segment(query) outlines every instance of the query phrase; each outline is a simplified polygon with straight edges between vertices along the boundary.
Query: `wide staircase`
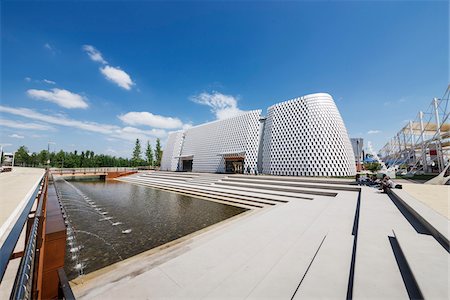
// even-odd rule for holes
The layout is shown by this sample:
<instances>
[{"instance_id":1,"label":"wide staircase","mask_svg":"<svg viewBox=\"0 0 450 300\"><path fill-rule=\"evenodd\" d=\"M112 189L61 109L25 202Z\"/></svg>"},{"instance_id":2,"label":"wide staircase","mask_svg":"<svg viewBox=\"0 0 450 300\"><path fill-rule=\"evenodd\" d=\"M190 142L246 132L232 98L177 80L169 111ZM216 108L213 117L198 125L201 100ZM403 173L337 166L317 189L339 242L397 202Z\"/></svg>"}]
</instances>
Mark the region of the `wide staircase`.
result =
<instances>
[{"instance_id":1,"label":"wide staircase","mask_svg":"<svg viewBox=\"0 0 450 300\"><path fill-rule=\"evenodd\" d=\"M286 203L294 199L309 200L313 200L315 196L335 197L340 190L357 191L355 187L350 186L348 182L333 182L329 185L306 179L285 180L287 178L278 178L261 176L196 173L183 173L171 172L151 171L121 178L119 180L166 190L168 191L179 192L194 196L251 209L256 208L270 207L282 203Z\"/></svg>"},{"instance_id":2,"label":"wide staircase","mask_svg":"<svg viewBox=\"0 0 450 300\"><path fill-rule=\"evenodd\" d=\"M271 295L272 290L280 294L279 286L286 285L286 297L291 299L317 297L329 298L337 295L348 298L406 298L449 299L448 289L450 261L448 243L448 220L424 207L401 190L396 190L393 198L372 188L355 186L351 180L242 175L160 172L148 172L136 174L118 179L132 183L185 194L208 200L250 209L264 209L292 202L317 203L316 205L308 205L294 213L295 206L284 206L263 216L268 218L273 214L292 210L291 218L284 220L287 224L283 230L273 232L273 249L269 247L253 258L239 263L245 265L244 272L237 271L216 289L217 293L225 293L238 283L253 280L254 273L248 272L248 268L259 269L267 263L267 268L271 270L249 294L249 298L257 299ZM278 251L285 246L286 252L281 260L272 262L267 260L269 252ZM201 290L205 288L200 279L197 285L191 285L194 290ZM261 234L260 229L256 225L254 234ZM295 238L284 236L295 233ZM297 286L296 291L292 290L291 286ZM206 279L212 274L205 274Z\"/></svg>"}]
</instances>

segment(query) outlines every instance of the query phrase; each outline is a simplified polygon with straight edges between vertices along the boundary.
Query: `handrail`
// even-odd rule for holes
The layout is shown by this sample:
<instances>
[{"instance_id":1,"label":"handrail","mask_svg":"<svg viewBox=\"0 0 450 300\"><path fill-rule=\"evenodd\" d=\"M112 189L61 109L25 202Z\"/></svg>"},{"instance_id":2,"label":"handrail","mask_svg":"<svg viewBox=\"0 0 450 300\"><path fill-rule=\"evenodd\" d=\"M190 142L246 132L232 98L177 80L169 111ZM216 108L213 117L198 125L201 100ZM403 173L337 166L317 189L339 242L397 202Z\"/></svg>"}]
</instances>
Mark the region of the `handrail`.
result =
<instances>
[{"instance_id":1,"label":"handrail","mask_svg":"<svg viewBox=\"0 0 450 300\"><path fill-rule=\"evenodd\" d=\"M59 286L59 293L58 298L61 299L71 300L75 300L75 297L71 288L67 277L65 272L63 268L59 268L58 270Z\"/></svg>"},{"instance_id":2,"label":"handrail","mask_svg":"<svg viewBox=\"0 0 450 300\"><path fill-rule=\"evenodd\" d=\"M21 234L25 224L28 220L28 216L37 198L41 195L46 174L41 177L39 185L36 188L27 202L19 217L7 237L5 241L0 249L0 282L1 282L5 273L10 259L12 255Z\"/></svg>"},{"instance_id":3,"label":"handrail","mask_svg":"<svg viewBox=\"0 0 450 300\"><path fill-rule=\"evenodd\" d=\"M46 217L42 215L45 203L46 189L48 185L48 174L46 173L40 192L38 195L38 204L33 222L26 245L23 258L21 261L12 291L10 299L15 299L17 300L33 298L31 294L33 290L33 283L35 272L36 254L38 247L38 240L41 218Z\"/></svg>"},{"instance_id":4,"label":"handrail","mask_svg":"<svg viewBox=\"0 0 450 300\"><path fill-rule=\"evenodd\" d=\"M106 172L127 171L135 171L139 168L135 167L88 167L84 168L52 168L49 170L53 173L61 173L82 172L86 172L84 173L93 172Z\"/></svg>"}]
</instances>

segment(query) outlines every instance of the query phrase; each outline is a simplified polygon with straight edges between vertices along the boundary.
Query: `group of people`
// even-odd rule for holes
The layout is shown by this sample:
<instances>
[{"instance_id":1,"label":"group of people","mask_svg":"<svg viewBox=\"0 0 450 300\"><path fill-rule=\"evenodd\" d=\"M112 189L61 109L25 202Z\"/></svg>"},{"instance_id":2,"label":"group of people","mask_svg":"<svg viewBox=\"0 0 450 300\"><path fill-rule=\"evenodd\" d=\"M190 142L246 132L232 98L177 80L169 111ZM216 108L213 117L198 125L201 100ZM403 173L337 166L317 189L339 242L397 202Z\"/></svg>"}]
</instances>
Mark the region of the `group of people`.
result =
<instances>
[{"instance_id":1,"label":"group of people","mask_svg":"<svg viewBox=\"0 0 450 300\"><path fill-rule=\"evenodd\" d=\"M356 180L358 184L359 185L376 186L380 190L381 190L385 193L387 193L388 189L391 188L395 188L396 186L392 179L387 175L385 174L384 173L381 179L378 179L376 175L370 175L364 178L362 178L360 174L356 174Z\"/></svg>"},{"instance_id":2,"label":"group of people","mask_svg":"<svg viewBox=\"0 0 450 300\"><path fill-rule=\"evenodd\" d=\"M249 166L247 166L246 170L246 174L249 175L251 175L252 173L252 168ZM254 169L254 173L253 173L254 175L258 175L258 172L256 166Z\"/></svg>"}]
</instances>

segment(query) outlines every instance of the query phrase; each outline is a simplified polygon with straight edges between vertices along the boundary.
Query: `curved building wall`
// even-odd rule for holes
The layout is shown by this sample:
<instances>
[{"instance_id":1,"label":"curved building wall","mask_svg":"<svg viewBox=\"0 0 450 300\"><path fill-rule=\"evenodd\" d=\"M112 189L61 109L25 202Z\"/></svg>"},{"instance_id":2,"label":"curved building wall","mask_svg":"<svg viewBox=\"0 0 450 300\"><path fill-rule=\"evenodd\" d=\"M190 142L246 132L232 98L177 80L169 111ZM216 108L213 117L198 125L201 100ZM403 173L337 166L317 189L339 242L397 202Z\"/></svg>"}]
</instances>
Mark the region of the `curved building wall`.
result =
<instances>
[{"instance_id":1,"label":"curved building wall","mask_svg":"<svg viewBox=\"0 0 450 300\"><path fill-rule=\"evenodd\" d=\"M269 107L265 123L263 153L263 173L275 175L311 176L348 176L356 174L352 147L342 118L330 94L320 93L305 96L277 104Z\"/></svg>"},{"instance_id":2,"label":"curved building wall","mask_svg":"<svg viewBox=\"0 0 450 300\"><path fill-rule=\"evenodd\" d=\"M182 147L181 156L184 157L192 156L193 160L192 172L225 172L225 157L233 157L239 154L245 155L244 164L244 170L249 166L254 169L257 164L259 141L259 136L260 118L261 110L254 110L232 118L212 122L197 126L186 130Z\"/></svg>"},{"instance_id":3,"label":"curved building wall","mask_svg":"<svg viewBox=\"0 0 450 300\"><path fill-rule=\"evenodd\" d=\"M166 144L163 150L163 155L161 161L161 165L160 170L167 171L177 171L179 158L181 151L183 139L183 134L182 130L177 132L173 132L169 134Z\"/></svg>"}]
</instances>

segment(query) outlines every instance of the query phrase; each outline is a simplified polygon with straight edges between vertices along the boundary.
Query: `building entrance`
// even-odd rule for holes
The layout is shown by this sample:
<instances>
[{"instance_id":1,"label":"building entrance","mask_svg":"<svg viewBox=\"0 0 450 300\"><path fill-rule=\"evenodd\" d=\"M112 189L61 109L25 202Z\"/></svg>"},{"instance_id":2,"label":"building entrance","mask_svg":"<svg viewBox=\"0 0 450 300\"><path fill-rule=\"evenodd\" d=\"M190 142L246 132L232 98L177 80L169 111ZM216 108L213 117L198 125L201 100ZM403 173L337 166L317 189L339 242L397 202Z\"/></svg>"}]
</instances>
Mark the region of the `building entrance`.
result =
<instances>
[{"instance_id":1,"label":"building entrance","mask_svg":"<svg viewBox=\"0 0 450 300\"><path fill-rule=\"evenodd\" d=\"M182 171L184 171L191 172L192 171L193 161L194 160L182 160Z\"/></svg>"},{"instance_id":2,"label":"building entrance","mask_svg":"<svg viewBox=\"0 0 450 300\"><path fill-rule=\"evenodd\" d=\"M230 173L243 174L244 172L244 159L242 158L226 158L225 161L225 171L226 173Z\"/></svg>"}]
</instances>

